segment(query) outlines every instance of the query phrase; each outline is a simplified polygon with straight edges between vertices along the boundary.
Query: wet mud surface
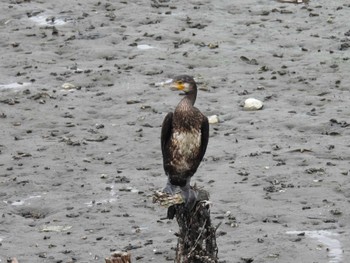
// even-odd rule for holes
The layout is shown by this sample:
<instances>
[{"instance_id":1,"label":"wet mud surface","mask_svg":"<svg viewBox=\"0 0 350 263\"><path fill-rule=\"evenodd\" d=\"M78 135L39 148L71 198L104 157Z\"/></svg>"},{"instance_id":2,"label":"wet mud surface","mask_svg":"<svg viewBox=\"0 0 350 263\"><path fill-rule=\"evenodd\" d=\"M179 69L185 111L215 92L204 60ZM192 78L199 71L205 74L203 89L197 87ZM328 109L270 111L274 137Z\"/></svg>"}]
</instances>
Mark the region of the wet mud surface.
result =
<instances>
[{"instance_id":1,"label":"wet mud surface","mask_svg":"<svg viewBox=\"0 0 350 263\"><path fill-rule=\"evenodd\" d=\"M207 116L218 115L219 123L210 125L210 139L206 155L193 180L211 193L213 224L222 223L217 232L220 262L346 262L350 257L350 176L349 171L350 111L349 104L350 34L348 1L312 1L296 4L268 0L252 1L155 1L39 1L11 0L0 2L1 67L0 74L0 123L1 127L0 160L0 263L14 256L21 262L102 262L113 250L129 250L135 262L172 262L175 254L177 223L161 219L167 211L152 203L151 194L165 185L160 146L160 125L168 111L173 110L180 98L178 94L154 84L181 73L195 76L200 88L196 105ZM243 111L242 106L246 98L260 99L265 105L260 111Z\"/></svg>"}]
</instances>

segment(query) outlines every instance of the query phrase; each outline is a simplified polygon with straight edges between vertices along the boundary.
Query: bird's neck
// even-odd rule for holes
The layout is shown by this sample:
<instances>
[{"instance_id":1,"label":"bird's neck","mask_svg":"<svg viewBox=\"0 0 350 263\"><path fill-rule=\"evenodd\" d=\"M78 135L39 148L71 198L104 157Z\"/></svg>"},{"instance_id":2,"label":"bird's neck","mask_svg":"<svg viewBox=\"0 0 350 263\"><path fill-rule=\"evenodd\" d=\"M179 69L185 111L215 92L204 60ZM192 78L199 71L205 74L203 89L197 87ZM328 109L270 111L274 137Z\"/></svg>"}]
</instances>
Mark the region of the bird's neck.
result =
<instances>
[{"instance_id":1,"label":"bird's neck","mask_svg":"<svg viewBox=\"0 0 350 263\"><path fill-rule=\"evenodd\" d=\"M176 108L175 112L191 112L195 102L196 98L196 94L194 94L188 93L190 94L186 94L184 98L180 101Z\"/></svg>"},{"instance_id":2,"label":"bird's neck","mask_svg":"<svg viewBox=\"0 0 350 263\"><path fill-rule=\"evenodd\" d=\"M194 106L196 100L197 94L197 90L193 90L191 91L185 95L186 96L182 99L180 103L184 103L189 105Z\"/></svg>"},{"instance_id":3,"label":"bird's neck","mask_svg":"<svg viewBox=\"0 0 350 263\"><path fill-rule=\"evenodd\" d=\"M178 124L182 127L187 126L187 124L191 123L191 119L193 118L194 104L196 98L195 94L186 94L186 95L179 103L176 108L174 112L174 122Z\"/></svg>"},{"instance_id":4,"label":"bird's neck","mask_svg":"<svg viewBox=\"0 0 350 263\"><path fill-rule=\"evenodd\" d=\"M195 111L194 105L196 98L196 92L189 92L191 93L187 93L185 97L180 101L176 108L174 112L174 122L173 124L175 129L184 130L191 130L193 127L193 122L195 118L196 113L195 115L196 109Z\"/></svg>"}]
</instances>

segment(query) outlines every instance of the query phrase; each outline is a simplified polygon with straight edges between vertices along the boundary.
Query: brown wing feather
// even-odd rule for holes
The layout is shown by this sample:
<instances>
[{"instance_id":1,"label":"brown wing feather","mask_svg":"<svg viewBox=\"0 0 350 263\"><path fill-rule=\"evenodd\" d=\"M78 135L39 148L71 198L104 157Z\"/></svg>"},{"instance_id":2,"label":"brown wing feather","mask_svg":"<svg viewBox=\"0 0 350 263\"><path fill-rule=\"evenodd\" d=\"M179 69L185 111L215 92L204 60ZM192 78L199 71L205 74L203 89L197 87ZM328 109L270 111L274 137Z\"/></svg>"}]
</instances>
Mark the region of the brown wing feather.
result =
<instances>
[{"instance_id":1,"label":"brown wing feather","mask_svg":"<svg viewBox=\"0 0 350 263\"><path fill-rule=\"evenodd\" d=\"M163 158L164 159L167 153L166 153L167 151L166 146L171 137L172 130L173 114L172 112L169 112L166 116L163 121L161 133L161 146Z\"/></svg>"},{"instance_id":2,"label":"brown wing feather","mask_svg":"<svg viewBox=\"0 0 350 263\"><path fill-rule=\"evenodd\" d=\"M204 116L204 117L201 128L201 141L200 156L199 157L200 161L198 162L201 162L205 154L207 147L209 139L209 125L208 118Z\"/></svg>"}]
</instances>

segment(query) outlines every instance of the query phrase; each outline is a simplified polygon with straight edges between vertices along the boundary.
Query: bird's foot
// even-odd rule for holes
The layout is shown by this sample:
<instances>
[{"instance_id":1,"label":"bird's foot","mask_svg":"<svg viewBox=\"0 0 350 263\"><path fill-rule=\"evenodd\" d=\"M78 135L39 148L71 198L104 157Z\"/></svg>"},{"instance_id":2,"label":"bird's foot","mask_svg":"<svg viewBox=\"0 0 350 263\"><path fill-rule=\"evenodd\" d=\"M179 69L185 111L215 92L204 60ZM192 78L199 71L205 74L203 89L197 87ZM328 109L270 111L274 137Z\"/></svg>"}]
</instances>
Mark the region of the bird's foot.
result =
<instances>
[{"instance_id":1,"label":"bird's foot","mask_svg":"<svg viewBox=\"0 0 350 263\"><path fill-rule=\"evenodd\" d=\"M161 191L156 191L153 196L153 201L154 203L158 203L162 206L166 208L168 208L167 211L167 215L165 219L172 219L175 217L177 209L176 210L176 205L184 204L186 208L190 211L192 210L192 209L195 205L197 200L196 197L197 196L195 191L191 189L188 190L190 191L185 191L173 194L166 193Z\"/></svg>"},{"instance_id":2,"label":"bird's foot","mask_svg":"<svg viewBox=\"0 0 350 263\"><path fill-rule=\"evenodd\" d=\"M167 207L178 204L183 204L191 210L195 205L197 201L197 196L198 196L197 192L190 187L185 186L185 187L174 186L168 184L165 189L162 190L164 191L156 191L153 196L153 201L154 203L158 203L162 206Z\"/></svg>"},{"instance_id":3,"label":"bird's foot","mask_svg":"<svg viewBox=\"0 0 350 263\"><path fill-rule=\"evenodd\" d=\"M181 187L179 186L174 185L169 182L171 181L168 181L164 189L163 188L163 192L169 195L174 195L180 192L181 192Z\"/></svg>"},{"instance_id":4,"label":"bird's foot","mask_svg":"<svg viewBox=\"0 0 350 263\"><path fill-rule=\"evenodd\" d=\"M198 195L197 191L196 191L190 187L184 186L186 187L181 187L181 194L184 200L185 206L190 210L192 210L196 204Z\"/></svg>"},{"instance_id":5,"label":"bird's foot","mask_svg":"<svg viewBox=\"0 0 350 263\"><path fill-rule=\"evenodd\" d=\"M167 208L174 205L179 204L185 203L185 200L181 193L170 194L170 193L160 191L156 191L153 196L153 201L154 203L158 203L162 206Z\"/></svg>"},{"instance_id":6,"label":"bird's foot","mask_svg":"<svg viewBox=\"0 0 350 263\"><path fill-rule=\"evenodd\" d=\"M194 208L198 199L198 194L196 190L192 189L189 183L182 187L173 185L169 181L165 188L161 191L156 191L153 196L153 202L158 203L162 206L168 208L167 217L169 219L173 219L176 213L176 205L184 204L186 208L190 211Z\"/></svg>"}]
</instances>

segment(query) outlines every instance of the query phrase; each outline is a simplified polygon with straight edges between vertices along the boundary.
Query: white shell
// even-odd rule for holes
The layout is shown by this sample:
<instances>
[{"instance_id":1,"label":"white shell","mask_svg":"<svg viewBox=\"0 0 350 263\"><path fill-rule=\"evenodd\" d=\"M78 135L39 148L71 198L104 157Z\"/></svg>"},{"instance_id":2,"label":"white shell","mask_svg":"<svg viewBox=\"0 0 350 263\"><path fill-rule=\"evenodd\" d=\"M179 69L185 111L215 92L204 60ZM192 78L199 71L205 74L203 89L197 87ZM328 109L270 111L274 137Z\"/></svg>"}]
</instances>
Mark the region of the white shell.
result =
<instances>
[{"instance_id":1,"label":"white shell","mask_svg":"<svg viewBox=\"0 0 350 263\"><path fill-rule=\"evenodd\" d=\"M259 100L253 98L249 98L245 100L244 105L244 110L251 111L259 110L262 109L263 105L263 102Z\"/></svg>"},{"instance_id":2,"label":"white shell","mask_svg":"<svg viewBox=\"0 0 350 263\"><path fill-rule=\"evenodd\" d=\"M141 50L147 50L155 48L151 46L146 44L139 44L141 45L137 45L137 48Z\"/></svg>"},{"instance_id":3,"label":"white shell","mask_svg":"<svg viewBox=\"0 0 350 263\"><path fill-rule=\"evenodd\" d=\"M211 115L213 116L209 116L208 119L209 124L214 124L219 123L219 119L217 115Z\"/></svg>"},{"instance_id":4,"label":"white shell","mask_svg":"<svg viewBox=\"0 0 350 263\"><path fill-rule=\"evenodd\" d=\"M68 83L64 83L63 85L62 83L62 88L67 90L71 89L75 89L76 88L74 84Z\"/></svg>"}]
</instances>

